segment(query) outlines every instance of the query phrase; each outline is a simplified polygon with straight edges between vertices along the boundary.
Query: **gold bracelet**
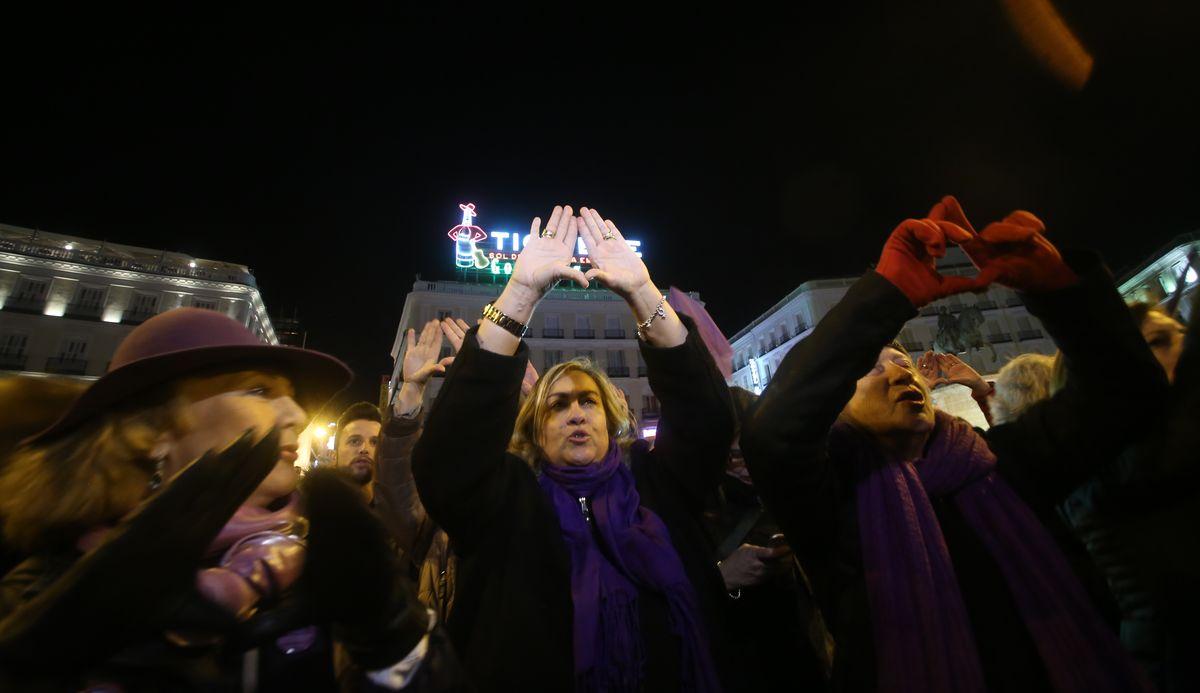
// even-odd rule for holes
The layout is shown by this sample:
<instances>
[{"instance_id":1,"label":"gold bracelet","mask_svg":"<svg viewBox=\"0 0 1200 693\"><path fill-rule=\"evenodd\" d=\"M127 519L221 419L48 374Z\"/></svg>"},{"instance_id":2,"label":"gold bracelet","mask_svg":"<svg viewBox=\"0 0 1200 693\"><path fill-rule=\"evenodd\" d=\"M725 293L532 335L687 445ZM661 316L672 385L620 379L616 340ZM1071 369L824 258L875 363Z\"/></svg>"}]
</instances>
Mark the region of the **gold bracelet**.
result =
<instances>
[{"instance_id":1,"label":"gold bracelet","mask_svg":"<svg viewBox=\"0 0 1200 693\"><path fill-rule=\"evenodd\" d=\"M482 317L495 324L519 339L522 339L528 331L527 325L507 315L494 306L491 302L484 306L482 313Z\"/></svg>"}]
</instances>

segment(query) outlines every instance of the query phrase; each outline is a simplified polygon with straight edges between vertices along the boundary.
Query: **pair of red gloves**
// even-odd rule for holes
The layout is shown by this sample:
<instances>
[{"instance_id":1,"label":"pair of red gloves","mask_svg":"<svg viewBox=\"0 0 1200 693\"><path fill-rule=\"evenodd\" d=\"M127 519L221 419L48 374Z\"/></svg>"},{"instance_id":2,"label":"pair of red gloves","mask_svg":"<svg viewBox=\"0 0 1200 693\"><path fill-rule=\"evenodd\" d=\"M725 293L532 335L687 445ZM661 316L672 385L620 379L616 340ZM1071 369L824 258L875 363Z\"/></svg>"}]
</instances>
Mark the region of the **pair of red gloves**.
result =
<instances>
[{"instance_id":1,"label":"pair of red gloves","mask_svg":"<svg viewBox=\"0 0 1200 693\"><path fill-rule=\"evenodd\" d=\"M892 233L884 247L876 271L900 289L917 308L938 299L966 291L980 291L995 281L1018 291L1041 292L1064 288L1078 282L1078 277L1064 262L1060 253L1044 236L1045 225L1031 213L1019 210L977 232L967 219L957 200L952 196L946 196L932 208L926 219L906 219ZM944 256L948 242L960 246L980 271L976 277L943 276L936 271L936 259Z\"/></svg>"}]
</instances>

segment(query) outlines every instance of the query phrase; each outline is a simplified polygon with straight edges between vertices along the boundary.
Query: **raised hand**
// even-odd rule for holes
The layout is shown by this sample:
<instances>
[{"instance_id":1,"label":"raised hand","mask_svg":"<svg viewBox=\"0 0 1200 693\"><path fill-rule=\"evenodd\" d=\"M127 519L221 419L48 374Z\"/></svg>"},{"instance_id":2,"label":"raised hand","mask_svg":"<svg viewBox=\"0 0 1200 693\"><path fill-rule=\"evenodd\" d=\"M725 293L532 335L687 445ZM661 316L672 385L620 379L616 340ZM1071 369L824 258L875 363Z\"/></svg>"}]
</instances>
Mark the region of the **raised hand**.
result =
<instances>
[{"instance_id":1,"label":"raised hand","mask_svg":"<svg viewBox=\"0 0 1200 693\"><path fill-rule=\"evenodd\" d=\"M919 372L931 390L941 385L947 384L949 382L943 375L937 357L938 355L932 351L927 351L917 359L916 366Z\"/></svg>"},{"instance_id":2,"label":"raised hand","mask_svg":"<svg viewBox=\"0 0 1200 693\"><path fill-rule=\"evenodd\" d=\"M876 270L904 293L914 307L918 308L937 299L962 292L983 289L987 284L987 278L982 275L978 277L944 276L937 272L936 259L945 256L947 243L961 244L975 238L971 233L952 223L935 221L931 219L909 219L900 223L892 233L884 247Z\"/></svg>"},{"instance_id":3,"label":"raised hand","mask_svg":"<svg viewBox=\"0 0 1200 693\"><path fill-rule=\"evenodd\" d=\"M597 279L615 293L627 300L640 289L650 284L650 275L645 265L629 246L613 222L605 219L594 209L582 207L580 211L579 233L583 238L594 267L585 274L588 279Z\"/></svg>"},{"instance_id":4,"label":"raised hand","mask_svg":"<svg viewBox=\"0 0 1200 693\"><path fill-rule=\"evenodd\" d=\"M431 320L422 330L419 338L416 338L415 330L411 328L406 332L407 345L402 365L402 381L423 387L434 373L444 373L454 358L438 359L443 340L443 333L438 320Z\"/></svg>"},{"instance_id":5,"label":"raised hand","mask_svg":"<svg viewBox=\"0 0 1200 693\"><path fill-rule=\"evenodd\" d=\"M509 284L518 286L541 298L559 279L572 279L584 287L588 287L588 281L584 274L570 265L578 234L577 221L570 206L555 206L543 232L540 217L535 217L532 222L529 241L521 251L514 265Z\"/></svg>"},{"instance_id":6,"label":"raised hand","mask_svg":"<svg viewBox=\"0 0 1200 693\"><path fill-rule=\"evenodd\" d=\"M1023 210L1014 211L1001 221L990 224L978 233L968 220L961 206L953 196L946 196L930 211L930 218L949 234L959 235L959 231L966 231L972 238L959 244L980 270L980 278L996 282L1020 291L1047 291L1063 288L1076 282L1078 278L1062 259L1058 250L1045 236L1045 225L1035 215Z\"/></svg>"},{"instance_id":7,"label":"raised hand","mask_svg":"<svg viewBox=\"0 0 1200 693\"><path fill-rule=\"evenodd\" d=\"M927 352L918 359L917 366L922 375L927 381L931 388L943 384L958 384L966 386L977 394L986 394L990 389L987 381L970 366L954 354Z\"/></svg>"},{"instance_id":8,"label":"raised hand","mask_svg":"<svg viewBox=\"0 0 1200 693\"><path fill-rule=\"evenodd\" d=\"M460 318L444 318L441 322L441 331L451 346L453 354L457 354L461 349L466 332L470 329L470 325Z\"/></svg>"},{"instance_id":9,"label":"raised hand","mask_svg":"<svg viewBox=\"0 0 1200 693\"><path fill-rule=\"evenodd\" d=\"M442 322L441 329L446 338L450 343L455 355L461 349L466 332L470 329L470 325L460 318L451 319L446 317ZM526 372L522 380L521 389L522 394L526 396L530 394L539 377L538 372L531 362L527 362ZM452 362L454 357L449 357L442 362Z\"/></svg>"}]
</instances>

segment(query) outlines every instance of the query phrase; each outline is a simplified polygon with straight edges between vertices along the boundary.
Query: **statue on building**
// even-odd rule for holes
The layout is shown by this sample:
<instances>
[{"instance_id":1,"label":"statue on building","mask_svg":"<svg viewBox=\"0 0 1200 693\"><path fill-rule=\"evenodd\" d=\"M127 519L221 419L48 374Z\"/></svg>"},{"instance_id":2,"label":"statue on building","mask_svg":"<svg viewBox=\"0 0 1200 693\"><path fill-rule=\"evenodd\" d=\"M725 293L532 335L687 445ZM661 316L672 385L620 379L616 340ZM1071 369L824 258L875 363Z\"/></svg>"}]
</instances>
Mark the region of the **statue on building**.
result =
<instances>
[{"instance_id":1,"label":"statue on building","mask_svg":"<svg viewBox=\"0 0 1200 693\"><path fill-rule=\"evenodd\" d=\"M996 359L995 347L982 335L981 328L986 321L982 312L976 305L966 306L956 317L946 306L939 307L938 318L938 331L933 344L936 351L955 354L966 353L969 358L971 350L987 348L990 352L992 360Z\"/></svg>"}]
</instances>

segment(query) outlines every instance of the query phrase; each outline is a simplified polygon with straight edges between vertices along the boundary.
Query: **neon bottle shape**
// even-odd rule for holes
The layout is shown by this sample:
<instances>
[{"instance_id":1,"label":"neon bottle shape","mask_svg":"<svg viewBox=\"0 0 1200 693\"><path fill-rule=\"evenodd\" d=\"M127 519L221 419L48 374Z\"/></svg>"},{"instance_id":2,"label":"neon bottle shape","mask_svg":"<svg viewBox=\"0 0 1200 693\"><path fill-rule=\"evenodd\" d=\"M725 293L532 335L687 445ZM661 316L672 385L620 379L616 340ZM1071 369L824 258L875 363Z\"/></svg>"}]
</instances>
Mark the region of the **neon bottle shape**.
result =
<instances>
[{"instance_id":1,"label":"neon bottle shape","mask_svg":"<svg viewBox=\"0 0 1200 693\"><path fill-rule=\"evenodd\" d=\"M474 203L459 204L463 213L461 224L453 228L448 232L448 236L455 241L456 250L455 257L456 267L464 269L476 268L476 243L486 238L487 234L479 227L471 223L476 214Z\"/></svg>"}]
</instances>

